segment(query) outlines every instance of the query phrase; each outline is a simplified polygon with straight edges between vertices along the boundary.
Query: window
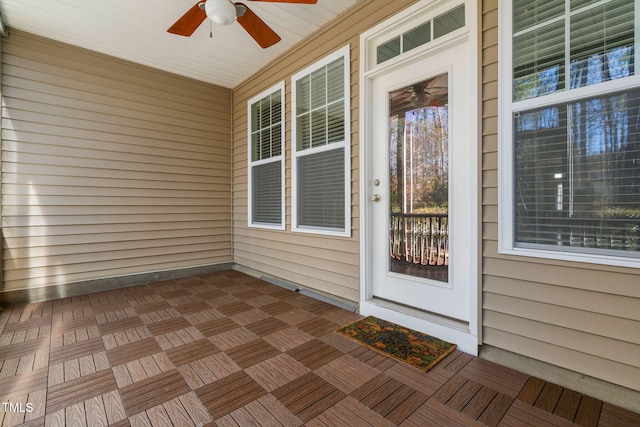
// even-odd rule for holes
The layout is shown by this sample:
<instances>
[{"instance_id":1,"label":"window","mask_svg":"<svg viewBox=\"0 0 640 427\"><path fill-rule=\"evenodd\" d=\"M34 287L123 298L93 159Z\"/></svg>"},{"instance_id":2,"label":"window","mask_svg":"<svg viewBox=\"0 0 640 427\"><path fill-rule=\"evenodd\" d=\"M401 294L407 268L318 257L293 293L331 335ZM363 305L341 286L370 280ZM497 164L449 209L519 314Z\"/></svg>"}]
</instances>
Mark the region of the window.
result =
<instances>
[{"instance_id":1,"label":"window","mask_svg":"<svg viewBox=\"0 0 640 427\"><path fill-rule=\"evenodd\" d=\"M450 33L465 26L465 5L462 4L393 38L382 43L376 48L376 63L380 64L384 62Z\"/></svg>"},{"instance_id":2,"label":"window","mask_svg":"<svg viewBox=\"0 0 640 427\"><path fill-rule=\"evenodd\" d=\"M508 77L501 83L501 156L500 245L503 252L556 258L637 266L640 259L640 79L636 71L635 54L640 44L640 36L635 30L639 24L639 6L632 0L514 0L507 3L501 20L503 49L502 77Z\"/></svg>"},{"instance_id":3,"label":"window","mask_svg":"<svg viewBox=\"0 0 640 427\"><path fill-rule=\"evenodd\" d=\"M279 229L284 229L284 203L285 199L284 190L284 157L283 153L284 129L284 82L283 82L248 101L249 131L248 177L249 195L248 205L249 226Z\"/></svg>"},{"instance_id":4,"label":"window","mask_svg":"<svg viewBox=\"0 0 640 427\"><path fill-rule=\"evenodd\" d=\"M293 230L316 233L340 235L350 235L350 124L348 119L350 114L349 91L349 45L292 77L293 97L292 115L293 155L292 177L293 207Z\"/></svg>"}]
</instances>

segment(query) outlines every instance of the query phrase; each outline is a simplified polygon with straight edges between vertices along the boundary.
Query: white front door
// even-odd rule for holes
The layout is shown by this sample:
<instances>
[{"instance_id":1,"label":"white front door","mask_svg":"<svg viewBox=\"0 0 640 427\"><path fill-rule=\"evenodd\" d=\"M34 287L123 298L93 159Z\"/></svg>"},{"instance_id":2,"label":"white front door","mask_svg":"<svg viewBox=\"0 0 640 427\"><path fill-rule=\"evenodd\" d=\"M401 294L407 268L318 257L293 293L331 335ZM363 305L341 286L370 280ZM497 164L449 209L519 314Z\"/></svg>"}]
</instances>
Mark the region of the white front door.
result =
<instances>
[{"instance_id":1,"label":"white front door","mask_svg":"<svg viewBox=\"0 0 640 427\"><path fill-rule=\"evenodd\" d=\"M429 1L421 1L364 34L361 39L361 112L363 143L361 147L362 239L362 270L360 310L363 315L375 315L456 343L464 351L476 354L479 341L478 309L480 294L478 286L479 154L478 115L478 88L477 3L471 0L461 2Z\"/></svg>"},{"instance_id":2,"label":"white front door","mask_svg":"<svg viewBox=\"0 0 640 427\"><path fill-rule=\"evenodd\" d=\"M477 106L469 100L471 74L467 65L466 42L423 57L372 79L372 167L370 193L372 232L372 296L467 323L470 315L470 292L476 281L472 274L471 257L477 256L472 224L478 216L470 196L475 190L477 176L471 176L470 151L477 144L476 135L471 125Z\"/></svg>"}]
</instances>

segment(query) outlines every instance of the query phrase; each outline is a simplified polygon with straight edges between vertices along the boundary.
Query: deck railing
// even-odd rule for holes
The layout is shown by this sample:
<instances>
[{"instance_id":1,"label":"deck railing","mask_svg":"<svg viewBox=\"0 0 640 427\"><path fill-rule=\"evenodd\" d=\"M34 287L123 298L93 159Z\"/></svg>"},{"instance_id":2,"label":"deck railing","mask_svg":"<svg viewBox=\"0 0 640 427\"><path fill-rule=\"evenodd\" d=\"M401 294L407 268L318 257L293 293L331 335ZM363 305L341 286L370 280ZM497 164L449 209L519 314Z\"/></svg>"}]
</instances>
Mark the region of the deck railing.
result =
<instances>
[{"instance_id":1,"label":"deck railing","mask_svg":"<svg viewBox=\"0 0 640 427\"><path fill-rule=\"evenodd\" d=\"M391 213L390 218L390 256L395 259L402 260L409 263L430 266L446 266L449 262L449 247L448 214L403 214Z\"/></svg>"}]
</instances>

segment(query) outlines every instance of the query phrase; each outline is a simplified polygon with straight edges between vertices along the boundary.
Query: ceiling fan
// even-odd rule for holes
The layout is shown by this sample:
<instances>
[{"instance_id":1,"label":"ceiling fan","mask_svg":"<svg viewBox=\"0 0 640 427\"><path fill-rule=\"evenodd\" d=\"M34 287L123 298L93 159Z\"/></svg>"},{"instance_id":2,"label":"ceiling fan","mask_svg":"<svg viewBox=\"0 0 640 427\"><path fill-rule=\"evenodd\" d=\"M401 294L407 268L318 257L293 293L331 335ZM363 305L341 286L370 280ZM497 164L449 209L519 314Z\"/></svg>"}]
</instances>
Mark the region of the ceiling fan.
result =
<instances>
[{"instance_id":1,"label":"ceiling fan","mask_svg":"<svg viewBox=\"0 0 640 427\"><path fill-rule=\"evenodd\" d=\"M274 31L259 17L244 4L239 2L235 3L231 0L208 0L204 1L200 0L172 25L167 31L170 33L185 36L190 36L201 25L205 18L209 18L213 23L221 25L230 25L236 20L247 32L262 48L267 48L275 44L281 40L280 36ZM250 0L255 1L281 3L310 4L316 4L318 0Z\"/></svg>"},{"instance_id":2,"label":"ceiling fan","mask_svg":"<svg viewBox=\"0 0 640 427\"><path fill-rule=\"evenodd\" d=\"M445 107L448 103L448 86L445 79L444 86L434 86L438 82L437 78L417 83L390 93L390 104L391 114L400 113L428 107Z\"/></svg>"},{"instance_id":3,"label":"ceiling fan","mask_svg":"<svg viewBox=\"0 0 640 427\"><path fill-rule=\"evenodd\" d=\"M444 104L442 98L446 101L448 97L448 86L431 86L422 82L413 85L405 91L409 94L409 98L411 103L416 106L443 106Z\"/></svg>"}]
</instances>

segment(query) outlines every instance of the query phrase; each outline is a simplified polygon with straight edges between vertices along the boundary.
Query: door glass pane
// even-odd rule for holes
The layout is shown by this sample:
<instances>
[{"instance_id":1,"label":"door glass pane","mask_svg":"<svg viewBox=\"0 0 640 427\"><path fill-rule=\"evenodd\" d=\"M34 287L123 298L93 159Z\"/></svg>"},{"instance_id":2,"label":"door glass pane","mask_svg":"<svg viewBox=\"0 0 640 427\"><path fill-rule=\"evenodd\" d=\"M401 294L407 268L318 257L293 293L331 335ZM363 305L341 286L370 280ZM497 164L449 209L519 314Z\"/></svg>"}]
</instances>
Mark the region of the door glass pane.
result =
<instances>
[{"instance_id":1,"label":"door glass pane","mask_svg":"<svg viewBox=\"0 0 640 427\"><path fill-rule=\"evenodd\" d=\"M390 242L390 269L394 272L448 282L449 248L448 202L448 76L446 73L391 92L389 96L389 136Z\"/></svg>"}]
</instances>

